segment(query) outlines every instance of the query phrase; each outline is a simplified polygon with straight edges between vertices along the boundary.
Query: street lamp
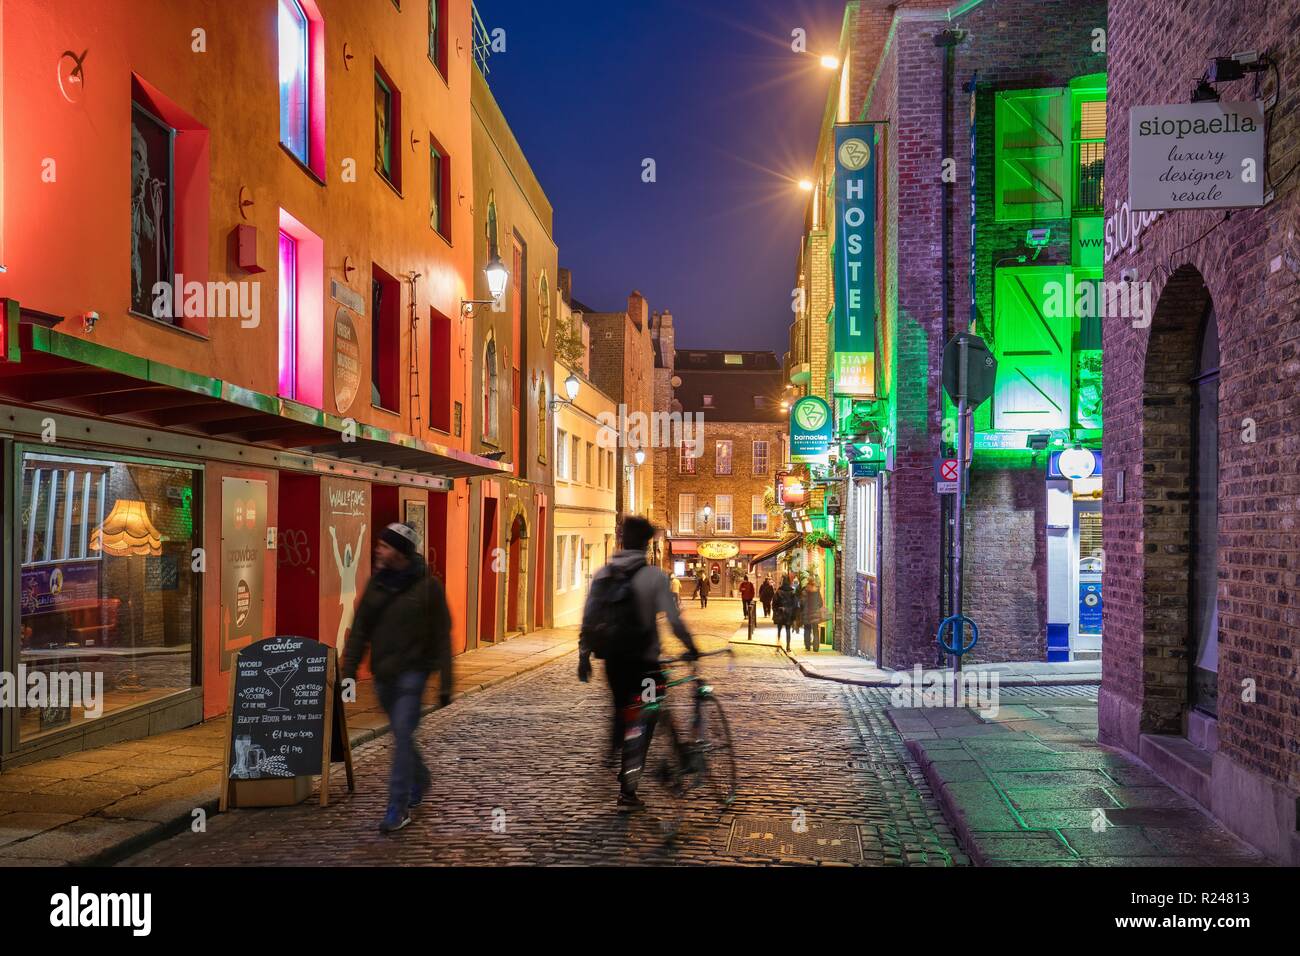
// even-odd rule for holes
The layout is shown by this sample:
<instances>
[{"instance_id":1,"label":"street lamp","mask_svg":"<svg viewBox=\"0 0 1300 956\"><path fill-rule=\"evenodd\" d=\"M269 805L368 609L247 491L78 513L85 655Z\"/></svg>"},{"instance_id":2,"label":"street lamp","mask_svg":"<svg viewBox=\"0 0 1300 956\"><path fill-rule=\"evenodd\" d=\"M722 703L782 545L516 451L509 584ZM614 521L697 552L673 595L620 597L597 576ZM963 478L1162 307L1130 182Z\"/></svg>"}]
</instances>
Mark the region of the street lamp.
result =
<instances>
[{"instance_id":1,"label":"street lamp","mask_svg":"<svg viewBox=\"0 0 1300 956\"><path fill-rule=\"evenodd\" d=\"M703 526L704 531L707 533L708 525L712 515L712 507L706 504L702 510Z\"/></svg>"},{"instance_id":2,"label":"street lamp","mask_svg":"<svg viewBox=\"0 0 1300 956\"><path fill-rule=\"evenodd\" d=\"M494 252L484 270L491 298L487 299L480 299L462 300L462 315L467 318L473 316L476 306L494 304L499 301L505 293L508 284L509 272L498 254Z\"/></svg>"},{"instance_id":3,"label":"street lamp","mask_svg":"<svg viewBox=\"0 0 1300 956\"><path fill-rule=\"evenodd\" d=\"M562 399L557 396L552 399L551 403L552 411L557 410L562 406L574 404L581 388L581 382L575 373L571 373L565 380L564 385L568 400Z\"/></svg>"},{"instance_id":4,"label":"street lamp","mask_svg":"<svg viewBox=\"0 0 1300 956\"><path fill-rule=\"evenodd\" d=\"M840 63L839 58L833 55L827 54L820 57L820 63L823 68L830 70L834 70L839 68Z\"/></svg>"},{"instance_id":5,"label":"street lamp","mask_svg":"<svg viewBox=\"0 0 1300 956\"><path fill-rule=\"evenodd\" d=\"M635 451L633 456L635 463L638 467L644 464L645 458L645 454L644 450L638 447Z\"/></svg>"},{"instance_id":6,"label":"street lamp","mask_svg":"<svg viewBox=\"0 0 1300 956\"><path fill-rule=\"evenodd\" d=\"M810 179L804 178L799 180L798 185L799 189L805 192L812 192L814 187L813 183Z\"/></svg>"}]
</instances>

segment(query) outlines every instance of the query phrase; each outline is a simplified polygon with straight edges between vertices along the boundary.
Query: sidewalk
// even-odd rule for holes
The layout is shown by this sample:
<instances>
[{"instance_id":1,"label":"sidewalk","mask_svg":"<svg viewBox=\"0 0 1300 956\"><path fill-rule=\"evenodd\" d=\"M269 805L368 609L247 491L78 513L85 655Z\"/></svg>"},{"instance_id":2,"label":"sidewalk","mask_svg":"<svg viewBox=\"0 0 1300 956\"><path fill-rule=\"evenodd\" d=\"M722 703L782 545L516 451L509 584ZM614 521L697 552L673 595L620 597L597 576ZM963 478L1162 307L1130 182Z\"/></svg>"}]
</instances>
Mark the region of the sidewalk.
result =
<instances>
[{"instance_id":1,"label":"sidewalk","mask_svg":"<svg viewBox=\"0 0 1300 956\"><path fill-rule=\"evenodd\" d=\"M197 808L212 816L217 810L227 723L223 716L189 728L42 761L0 772L0 866L106 864L193 824ZM572 627L540 631L462 654L453 660L454 686L453 701L575 653L578 629ZM352 747L388 733L389 726L370 681L359 682L356 702L345 705ZM425 714L436 708L436 679L425 696ZM331 791L344 787L342 770L331 778Z\"/></svg>"},{"instance_id":2,"label":"sidewalk","mask_svg":"<svg viewBox=\"0 0 1300 956\"><path fill-rule=\"evenodd\" d=\"M823 644L816 653L803 650L802 630L796 629L792 632L791 649L787 655L806 677L864 686L908 686L913 675L908 671L896 672L880 668L868 659L844 655ZM1031 662L995 663L968 665L963 670L996 673L1000 687L1076 685L1101 685L1101 661L1080 661L1059 663ZM732 643L778 646L775 626L761 617L751 642L747 637L747 627L742 624L731 639ZM779 646L784 654L784 638ZM945 670L932 668L927 673Z\"/></svg>"},{"instance_id":3,"label":"sidewalk","mask_svg":"<svg viewBox=\"0 0 1300 956\"><path fill-rule=\"evenodd\" d=\"M1098 744L1096 696L1030 694L999 694L997 712L983 716L972 708L889 708L890 718L916 757L964 849L978 866L1269 866L1259 853L1227 831L1190 799L1170 788L1142 764Z\"/></svg>"}]
</instances>

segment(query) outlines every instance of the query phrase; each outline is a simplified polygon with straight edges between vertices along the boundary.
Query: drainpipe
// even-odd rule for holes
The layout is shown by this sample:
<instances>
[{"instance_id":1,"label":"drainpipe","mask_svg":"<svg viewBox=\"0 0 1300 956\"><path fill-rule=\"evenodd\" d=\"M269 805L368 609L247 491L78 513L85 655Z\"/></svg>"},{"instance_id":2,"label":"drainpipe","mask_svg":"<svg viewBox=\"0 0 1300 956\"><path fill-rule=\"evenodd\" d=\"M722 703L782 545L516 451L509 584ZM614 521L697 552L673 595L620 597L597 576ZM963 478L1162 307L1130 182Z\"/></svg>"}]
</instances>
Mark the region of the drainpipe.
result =
<instances>
[{"instance_id":1,"label":"drainpipe","mask_svg":"<svg viewBox=\"0 0 1300 956\"><path fill-rule=\"evenodd\" d=\"M955 48L964 36L963 31L948 29L935 35L933 44L943 50L943 60L941 94L941 160L952 159L952 129L950 111L950 96L954 80L955 64ZM944 345L953 334L949 286L951 267L951 215L949 190L941 175L937 183L941 207L941 305L943 340ZM939 546L938 606L941 618L950 612L951 581L944 576L954 530L952 526L954 511L950 494L941 497L941 530ZM936 660L942 664L943 656L936 646Z\"/></svg>"}]
</instances>

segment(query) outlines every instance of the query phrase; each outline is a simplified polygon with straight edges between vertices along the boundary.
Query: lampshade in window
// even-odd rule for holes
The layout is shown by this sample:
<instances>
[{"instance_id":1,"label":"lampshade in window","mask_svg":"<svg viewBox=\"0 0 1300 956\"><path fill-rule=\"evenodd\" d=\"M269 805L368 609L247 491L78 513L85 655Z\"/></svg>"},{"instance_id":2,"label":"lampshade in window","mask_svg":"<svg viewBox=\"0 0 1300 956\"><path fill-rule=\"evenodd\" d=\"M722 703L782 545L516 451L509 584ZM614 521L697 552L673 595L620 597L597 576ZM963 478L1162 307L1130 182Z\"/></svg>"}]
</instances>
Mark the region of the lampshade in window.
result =
<instances>
[{"instance_id":1,"label":"lampshade in window","mask_svg":"<svg viewBox=\"0 0 1300 956\"><path fill-rule=\"evenodd\" d=\"M161 535L149 519L145 503L138 500L118 499L103 524L92 533L89 548L115 556L145 555L156 556L161 555Z\"/></svg>"}]
</instances>

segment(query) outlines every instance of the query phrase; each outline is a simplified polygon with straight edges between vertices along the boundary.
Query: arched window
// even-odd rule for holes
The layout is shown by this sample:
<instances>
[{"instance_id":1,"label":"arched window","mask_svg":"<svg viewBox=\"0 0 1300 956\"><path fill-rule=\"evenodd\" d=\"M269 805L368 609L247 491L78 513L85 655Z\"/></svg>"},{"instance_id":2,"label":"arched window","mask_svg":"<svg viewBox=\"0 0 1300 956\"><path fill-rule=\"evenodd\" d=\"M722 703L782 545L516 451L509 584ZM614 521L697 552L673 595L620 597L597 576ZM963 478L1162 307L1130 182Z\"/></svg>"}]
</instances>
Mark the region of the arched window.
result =
<instances>
[{"instance_id":1,"label":"arched window","mask_svg":"<svg viewBox=\"0 0 1300 956\"><path fill-rule=\"evenodd\" d=\"M548 414L549 409L548 392L544 375L539 381L538 392L538 424L536 441L538 450L538 462L543 465L547 464L547 449L549 445Z\"/></svg>"},{"instance_id":2,"label":"arched window","mask_svg":"<svg viewBox=\"0 0 1300 956\"><path fill-rule=\"evenodd\" d=\"M483 387L483 413L482 417L484 438L493 441L497 440L499 432L498 410L499 406L497 349L494 336L489 336L485 349Z\"/></svg>"}]
</instances>

